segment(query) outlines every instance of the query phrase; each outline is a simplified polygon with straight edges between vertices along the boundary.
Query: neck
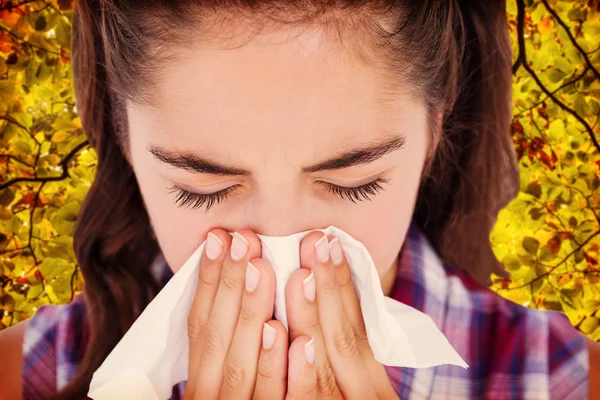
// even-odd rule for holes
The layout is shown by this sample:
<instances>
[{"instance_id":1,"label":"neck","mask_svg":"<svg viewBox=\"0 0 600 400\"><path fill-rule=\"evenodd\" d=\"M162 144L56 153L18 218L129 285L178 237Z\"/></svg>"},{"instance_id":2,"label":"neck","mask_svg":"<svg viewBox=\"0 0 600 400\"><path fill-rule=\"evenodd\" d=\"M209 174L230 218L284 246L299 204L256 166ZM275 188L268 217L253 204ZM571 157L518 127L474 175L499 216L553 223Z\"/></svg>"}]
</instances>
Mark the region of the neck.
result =
<instances>
[{"instance_id":1,"label":"neck","mask_svg":"<svg viewBox=\"0 0 600 400\"><path fill-rule=\"evenodd\" d=\"M381 279L381 285L384 296L389 296L393 288L396 278L398 267L398 263L399 261L397 256L393 262L391 266L384 275Z\"/></svg>"}]
</instances>

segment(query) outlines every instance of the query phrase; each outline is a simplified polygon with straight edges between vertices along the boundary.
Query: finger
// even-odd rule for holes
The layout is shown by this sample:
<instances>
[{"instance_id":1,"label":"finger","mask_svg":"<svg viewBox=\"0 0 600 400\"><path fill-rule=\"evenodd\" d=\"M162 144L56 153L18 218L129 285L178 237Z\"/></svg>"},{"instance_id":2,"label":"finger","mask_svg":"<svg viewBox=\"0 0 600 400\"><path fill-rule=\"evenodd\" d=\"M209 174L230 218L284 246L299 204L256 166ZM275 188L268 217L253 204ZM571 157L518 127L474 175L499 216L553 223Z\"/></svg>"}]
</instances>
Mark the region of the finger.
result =
<instances>
[{"instance_id":1,"label":"finger","mask_svg":"<svg viewBox=\"0 0 600 400\"><path fill-rule=\"evenodd\" d=\"M231 236L224 229L214 229L207 234L205 247L200 259L198 284L188 316L189 358L188 376L197 376L199 357L202 350L201 341L202 332L208 320L220 280L221 268L224 257L225 258L231 242ZM195 387L195 380L191 379L189 386L186 390L186 394L193 394Z\"/></svg>"},{"instance_id":2,"label":"finger","mask_svg":"<svg viewBox=\"0 0 600 400\"><path fill-rule=\"evenodd\" d=\"M301 263L313 271L315 279L318 317L327 353L336 377L337 382L344 396L357 396L361 398L372 398L375 394L368 372L360 354L354 332L346 314L337 282L336 272L331 260L327 236L319 232L312 236L306 235L301 244Z\"/></svg>"},{"instance_id":3,"label":"finger","mask_svg":"<svg viewBox=\"0 0 600 400\"><path fill-rule=\"evenodd\" d=\"M253 399L260 400L265 399L270 400L272 399L277 400L284 399L287 390L288 356L288 335L286 330L282 323L276 320L271 320L264 324L263 331L262 345L261 347Z\"/></svg>"},{"instance_id":4,"label":"finger","mask_svg":"<svg viewBox=\"0 0 600 400\"><path fill-rule=\"evenodd\" d=\"M330 256L333 264L337 280L338 287L342 298L343 307L354 333L358 348L377 394L377 398L384 398L393 389L383 365L376 361L371 348L369 344L359 299L351 277L350 268L338 238L334 238L329 242Z\"/></svg>"},{"instance_id":5,"label":"finger","mask_svg":"<svg viewBox=\"0 0 600 400\"><path fill-rule=\"evenodd\" d=\"M316 383L317 379L314 361L315 353L314 340L308 336L303 335L296 338L292 343L289 349L288 380L288 387L286 400L292 400L317 399Z\"/></svg>"},{"instance_id":6,"label":"finger","mask_svg":"<svg viewBox=\"0 0 600 400\"><path fill-rule=\"evenodd\" d=\"M305 268L301 268L292 273L286 285L286 306L291 343L301 336L308 336L313 338L314 354L314 368L316 372L316 387L317 397L326 397L341 398L341 393L336 383L336 378L328 358L319 323L315 298L315 287L314 274ZM288 382L290 377L288 372Z\"/></svg>"},{"instance_id":7,"label":"finger","mask_svg":"<svg viewBox=\"0 0 600 400\"><path fill-rule=\"evenodd\" d=\"M266 259L254 258L247 266L242 304L233 338L225 359L223 381L221 387L221 398L228 399L246 399L251 397L255 383L257 367L265 322L270 320L273 314L273 308L275 292L275 276L273 268Z\"/></svg>"},{"instance_id":8,"label":"finger","mask_svg":"<svg viewBox=\"0 0 600 400\"><path fill-rule=\"evenodd\" d=\"M260 256L261 252L260 240L250 229L244 229L239 232L234 232L230 248L224 260L219 283L210 315L202 334L202 347L198 369L195 397L199 399L210 399L218 397L223 377L223 368L226 355L232 340L239 315L244 287L246 268L249 260Z\"/></svg>"}]
</instances>

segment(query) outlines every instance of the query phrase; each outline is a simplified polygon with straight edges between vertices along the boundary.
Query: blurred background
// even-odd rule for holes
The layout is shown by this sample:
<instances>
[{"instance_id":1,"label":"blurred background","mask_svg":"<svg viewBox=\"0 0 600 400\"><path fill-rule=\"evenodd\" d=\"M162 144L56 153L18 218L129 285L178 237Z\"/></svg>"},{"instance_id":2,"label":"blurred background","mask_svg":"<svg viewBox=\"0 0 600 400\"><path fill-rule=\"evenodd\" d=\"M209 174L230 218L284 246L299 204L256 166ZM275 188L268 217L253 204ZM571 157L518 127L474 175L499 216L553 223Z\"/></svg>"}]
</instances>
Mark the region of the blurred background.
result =
<instances>
[{"instance_id":1,"label":"blurred background","mask_svg":"<svg viewBox=\"0 0 600 400\"><path fill-rule=\"evenodd\" d=\"M518 197L501 212L490 239L497 257L511 273L511 279L493 277L493 289L503 296L527 307L562 311L578 330L600 343L600 0L508 0L507 11L513 47L513 112L512 133L521 173L521 190ZM72 249L72 233L79 209L95 174L96 156L88 144L75 108L70 60L71 23L75 0L0 1L0 330L32 316L41 305L69 303L85 286Z\"/></svg>"}]
</instances>

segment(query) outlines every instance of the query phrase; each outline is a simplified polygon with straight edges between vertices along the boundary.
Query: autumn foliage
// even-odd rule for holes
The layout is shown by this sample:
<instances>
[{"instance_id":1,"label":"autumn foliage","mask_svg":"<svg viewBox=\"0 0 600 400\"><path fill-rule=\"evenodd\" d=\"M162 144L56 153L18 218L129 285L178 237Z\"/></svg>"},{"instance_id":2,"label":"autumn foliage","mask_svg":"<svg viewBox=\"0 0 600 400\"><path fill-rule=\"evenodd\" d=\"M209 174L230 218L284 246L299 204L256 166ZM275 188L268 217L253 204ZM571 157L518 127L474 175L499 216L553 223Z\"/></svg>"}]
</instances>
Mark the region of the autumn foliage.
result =
<instances>
[{"instance_id":1,"label":"autumn foliage","mask_svg":"<svg viewBox=\"0 0 600 400\"><path fill-rule=\"evenodd\" d=\"M512 133L521 171L521 190L518 197L501 212L490 239L496 255L511 274L510 280L493 276L493 289L503 296L528 307L563 311L575 327L600 342L600 4L598 0L508 0L507 10L513 46L513 114ZM74 0L0 1L0 329L31 317L41 305L67 303L85 287L72 248L73 227L81 204L94 177L96 157L86 140L74 103L70 62L71 24Z\"/></svg>"}]
</instances>

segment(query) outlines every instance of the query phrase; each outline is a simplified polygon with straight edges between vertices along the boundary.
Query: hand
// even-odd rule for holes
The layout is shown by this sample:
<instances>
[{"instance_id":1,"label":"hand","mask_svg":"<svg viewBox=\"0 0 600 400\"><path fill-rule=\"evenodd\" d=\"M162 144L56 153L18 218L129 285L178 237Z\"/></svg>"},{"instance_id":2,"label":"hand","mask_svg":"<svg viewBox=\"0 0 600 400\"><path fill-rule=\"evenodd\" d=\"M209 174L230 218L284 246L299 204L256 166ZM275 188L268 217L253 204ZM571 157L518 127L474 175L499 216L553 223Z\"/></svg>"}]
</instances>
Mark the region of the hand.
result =
<instances>
[{"instance_id":1,"label":"hand","mask_svg":"<svg viewBox=\"0 0 600 400\"><path fill-rule=\"evenodd\" d=\"M286 399L312 399L316 398L341 399L399 399L390 383L383 365L376 361L368 342L359 300L351 278L349 268L337 239L326 237L321 232L315 231L303 238L300 251L302 268L293 273L286 286L286 304L291 345L289 352L288 391Z\"/></svg>"},{"instance_id":2,"label":"hand","mask_svg":"<svg viewBox=\"0 0 600 400\"><path fill-rule=\"evenodd\" d=\"M225 398L231 399L267 398L284 399L286 388L288 337L284 326L279 321L271 320L274 306L275 276L272 266L266 260L259 258L261 254L261 244L259 238L248 228L234 234L234 238L224 229L213 229L208 235L218 239L210 247L208 242L200 261L198 286L188 318L189 352L188 378L184 400Z\"/></svg>"}]
</instances>

